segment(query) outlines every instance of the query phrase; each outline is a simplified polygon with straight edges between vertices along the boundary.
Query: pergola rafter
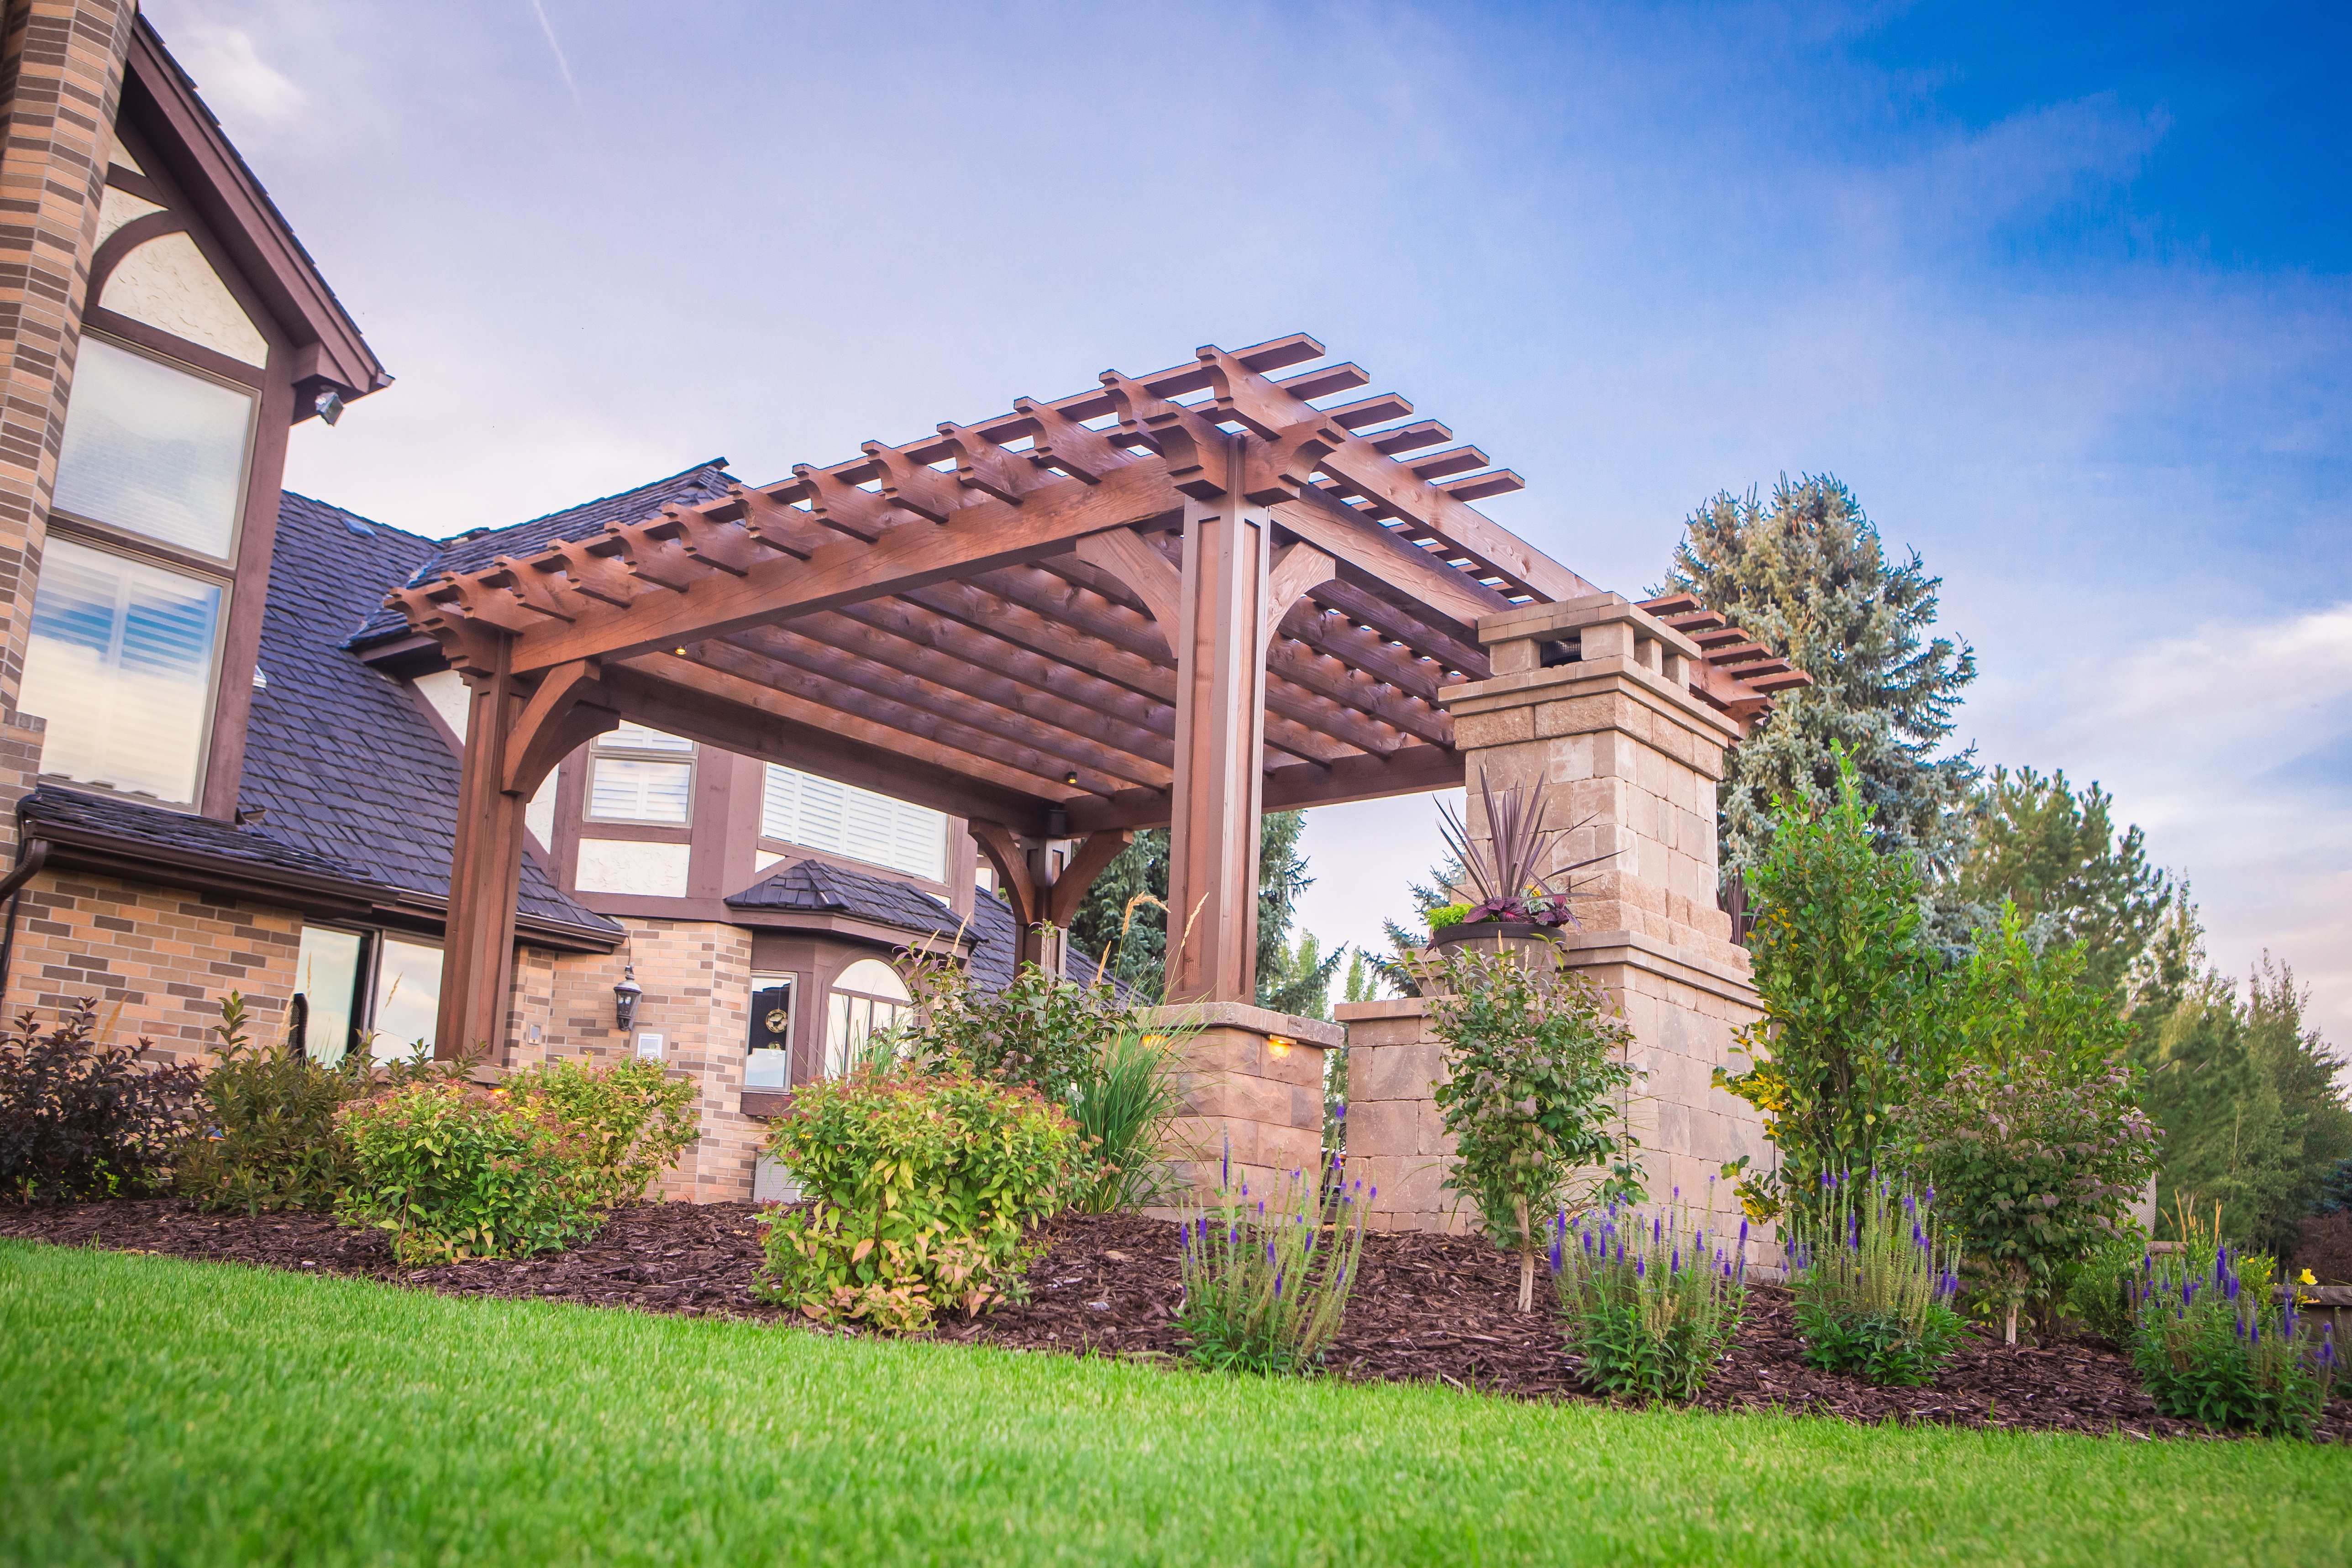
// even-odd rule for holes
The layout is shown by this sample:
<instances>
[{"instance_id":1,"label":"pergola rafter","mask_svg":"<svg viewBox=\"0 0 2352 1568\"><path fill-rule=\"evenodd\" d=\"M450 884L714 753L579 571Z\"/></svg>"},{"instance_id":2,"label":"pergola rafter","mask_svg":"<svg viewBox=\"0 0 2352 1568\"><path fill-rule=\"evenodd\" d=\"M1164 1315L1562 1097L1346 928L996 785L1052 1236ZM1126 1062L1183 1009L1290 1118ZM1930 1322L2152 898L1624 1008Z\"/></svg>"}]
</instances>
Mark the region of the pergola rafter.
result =
<instances>
[{"instance_id":1,"label":"pergola rafter","mask_svg":"<svg viewBox=\"0 0 2352 1568\"><path fill-rule=\"evenodd\" d=\"M1051 401L1015 399L1010 413L898 445L867 441L856 457L605 528L396 591L388 601L439 643L476 691L453 896L452 940L488 943L499 929L496 888L520 847L520 805L565 747L625 718L892 792L964 818L1024 911L1058 923L1082 894L1055 875L1089 876L1137 827L1172 825L1171 998L1246 999L1252 993L1257 813L1460 783L1445 689L1490 674L1477 622L1513 605L1591 595L1593 586L1476 512L1470 501L1521 487L1518 476L1393 394L1363 395L1367 375L1293 336L1235 353L1207 346L1189 362L1138 378L1106 371L1095 389ZM443 1003L443 1048L492 1036L502 971L486 956L457 966ZM1763 682L1788 673L1754 658L1743 634L1704 666L1720 706L1769 700Z\"/></svg>"}]
</instances>

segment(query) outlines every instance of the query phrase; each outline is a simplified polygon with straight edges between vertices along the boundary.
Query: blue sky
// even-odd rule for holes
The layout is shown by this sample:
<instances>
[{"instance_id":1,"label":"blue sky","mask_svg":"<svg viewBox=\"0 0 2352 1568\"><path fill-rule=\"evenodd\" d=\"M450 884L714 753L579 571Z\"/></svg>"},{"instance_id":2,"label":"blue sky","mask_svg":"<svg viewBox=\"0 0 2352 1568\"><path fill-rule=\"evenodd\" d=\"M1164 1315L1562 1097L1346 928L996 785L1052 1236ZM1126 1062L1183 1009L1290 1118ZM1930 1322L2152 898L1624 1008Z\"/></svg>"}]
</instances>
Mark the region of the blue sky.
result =
<instances>
[{"instance_id":1,"label":"blue sky","mask_svg":"<svg viewBox=\"0 0 2352 1568\"><path fill-rule=\"evenodd\" d=\"M512 521L724 454L749 479L1087 385L1105 366L1134 371L1304 329L1529 480L1486 509L1591 579L1632 593L1656 581L1685 515L1709 494L1826 470L1849 483L1885 533L1945 579L1944 625L1975 643L1985 672L1959 721L1982 758L2099 779L2197 890L2218 964L2240 973L2267 946L2314 985L2330 1038L2352 1043L2352 142L2336 94L2352 29L2341 6L1882 7L621 5L556 0L425 5L152 0L151 14L401 381L330 430L303 426L289 462L292 486L428 534ZM1308 923L1328 940L1369 940L1436 850L1433 809L1418 800L1335 810L1311 822Z\"/></svg>"}]
</instances>

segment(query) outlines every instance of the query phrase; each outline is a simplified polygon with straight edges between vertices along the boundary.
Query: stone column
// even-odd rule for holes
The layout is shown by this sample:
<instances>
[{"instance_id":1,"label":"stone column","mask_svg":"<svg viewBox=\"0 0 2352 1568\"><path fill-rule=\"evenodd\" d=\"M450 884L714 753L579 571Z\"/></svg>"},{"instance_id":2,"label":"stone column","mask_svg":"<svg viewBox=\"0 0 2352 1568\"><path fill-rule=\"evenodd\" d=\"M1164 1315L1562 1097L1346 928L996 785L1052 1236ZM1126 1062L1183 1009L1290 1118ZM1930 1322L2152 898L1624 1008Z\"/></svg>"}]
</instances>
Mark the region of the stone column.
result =
<instances>
[{"instance_id":1,"label":"stone column","mask_svg":"<svg viewBox=\"0 0 2352 1568\"><path fill-rule=\"evenodd\" d=\"M1478 1228L1478 1215L1467 1198L1443 1187L1455 1149L1433 1099L1433 1092L1444 1076L1444 1046L1429 1030L1425 1002L1418 997L1339 1005L1334 1011L1348 1031L1348 1084L1345 1148L1351 1170L1364 1176L1372 1190L1368 1225L1374 1229L1467 1233Z\"/></svg>"},{"instance_id":2,"label":"stone column","mask_svg":"<svg viewBox=\"0 0 2352 1568\"><path fill-rule=\"evenodd\" d=\"M1234 1180L1247 1179L1255 1189L1277 1172L1311 1168L1321 1157L1325 1051L1346 1041L1348 1032L1339 1025L1232 1002L1201 1002L1157 1009L1157 1017L1173 1030L1186 1030L1180 1077L1184 1103L1171 1131L1168 1162L1180 1187L1199 1202L1213 1198L1229 1153Z\"/></svg>"},{"instance_id":3,"label":"stone column","mask_svg":"<svg viewBox=\"0 0 2352 1568\"><path fill-rule=\"evenodd\" d=\"M1717 908L1717 794L1725 750L1740 737L1738 726L1689 689L1697 645L1614 593L1505 612L1482 619L1478 634L1492 654L1492 678L1451 688L1439 699L1453 716L1469 788L1467 823L1475 839L1486 831L1479 789L1481 771L1493 787L1547 785L1547 825L1573 829L1553 843L1549 870L1606 853L1610 858L1573 874L1580 927L1565 934L1568 961L1608 990L1636 1034L1633 1065L1646 1073L1633 1110L1652 1197L1663 1202L1678 1187L1696 1208L1706 1199L1708 1176L1739 1155L1769 1167L1772 1154L1754 1110L1710 1085L1712 1069L1740 1062L1727 1052L1732 1032L1759 1015L1747 953L1731 941L1729 917ZM1715 1209L1736 1219L1737 1204L1727 1182L1716 1195Z\"/></svg>"}]
</instances>

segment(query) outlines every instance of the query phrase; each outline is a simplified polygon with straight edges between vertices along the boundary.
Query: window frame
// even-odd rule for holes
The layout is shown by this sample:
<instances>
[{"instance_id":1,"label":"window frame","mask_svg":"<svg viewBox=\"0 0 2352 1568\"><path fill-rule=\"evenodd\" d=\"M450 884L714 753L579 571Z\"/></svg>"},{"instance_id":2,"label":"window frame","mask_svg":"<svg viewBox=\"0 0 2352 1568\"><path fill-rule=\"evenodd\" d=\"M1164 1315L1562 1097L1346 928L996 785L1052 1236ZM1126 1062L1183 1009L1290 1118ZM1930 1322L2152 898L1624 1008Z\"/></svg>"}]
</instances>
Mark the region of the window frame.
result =
<instances>
[{"instance_id":1,"label":"window frame","mask_svg":"<svg viewBox=\"0 0 2352 1568\"><path fill-rule=\"evenodd\" d=\"M152 553L162 562L223 574L233 581L240 561L264 409L264 389L201 369L191 362L97 329L87 329L82 338L238 393L247 401L250 409L225 554L215 557L163 541L125 527L52 505L51 523L65 522L73 525L70 532L86 532L138 551ZM71 420L71 397L68 396L67 419Z\"/></svg>"},{"instance_id":2,"label":"window frame","mask_svg":"<svg viewBox=\"0 0 2352 1568\"><path fill-rule=\"evenodd\" d=\"M44 768L38 778L75 790L190 814L201 814L215 744L215 721L218 711L226 650L236 612L236 579L233 570L213 567L177 552L125 549L125 539L114 532L92 533L76 520L60 517L53 520L75 525L52 529L64 542L96 553L218 587L220 600L207 658L198 746L194 764L194 798L185 801L170 801L142 792L79 779ZM38 603L39 578L25 613L26 646L29 652L35 610ZM50 752L45 744L42 756L45 764Z\"/></svg>"},{"instance_id":3,"label":"window frame","mask_svg":"<svg viewBox=\"0 0 2352 1568\"><path fill-rule=\"evenodd\" d=\"M587 747L580 821L583 822L677 831L691 830L694 822L696 789L700 780L701 744L688 740L685 750L610 744L609 736L597 736ZM683 817L674 821L649 818L604 816L596 813L596 769L600 761L609 760L685 766L687 769Z\"/></svg>"},{"instance_id":4,"label":"window frame","mask_svg":"<svg viewBox=\"0 0 2352 1568\"><path fill-rule=\"evenodd\" d=\"M783 988L787 994L785 1008L787 1018L780 1052L783 1057L784 1076L782 1084L751 1083L751 1057L758 1049L751 1043L761 1032L761 1021L755 1014L747 1019L744 1069L740 1088L757 1092L776 1092L793 1087L802 977L795 971L761 971L751 975L751 994L755 999L762 990Z\"/></svg>"}]
</instances>

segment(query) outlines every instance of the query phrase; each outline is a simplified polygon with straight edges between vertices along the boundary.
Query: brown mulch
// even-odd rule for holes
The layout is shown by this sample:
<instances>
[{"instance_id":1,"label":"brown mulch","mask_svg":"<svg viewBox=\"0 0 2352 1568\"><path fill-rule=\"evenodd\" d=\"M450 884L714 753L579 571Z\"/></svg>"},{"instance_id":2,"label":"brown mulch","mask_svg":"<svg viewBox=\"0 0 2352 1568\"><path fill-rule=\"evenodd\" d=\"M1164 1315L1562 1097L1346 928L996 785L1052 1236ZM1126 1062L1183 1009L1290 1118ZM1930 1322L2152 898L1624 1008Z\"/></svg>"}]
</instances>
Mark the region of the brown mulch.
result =
<instances>
[{"instance_id":1,"label":"brown mulch","mask_svg":"<svg viewBox=\"0 0 2352 1568\"><path fill-rule=\"evenodd\" d=\"M59 1244L249 1263L296 1271L356 1275L459 1295L556 1300L673 1313L777 1321L785 1315L752 1294L761 1233L751 1204L644 1205L621 1210L590 1240L559 1255L408 1270L396 1267L382 1233L341 1227L320 1215L210 1216L175 1200L121 1200L50 1207L0 1207L0 1233ZM1713 1374L1700 1406L1718 1410L1781 1409L1851 1419L2122 1434L2137 1437L2210 1436L2203 1428L2157 1415L2124 1354L2099 1342L2072 1339L2013 1349L1970 1335L1930 1388L1885 1388L1801 1364L1788 1291L1759 1283L1731 1354ZM1328 1354L1334 1372L1351 1379L1441 1382L1468 1390L1525 1397L1585 1399L1549 1311L1548 1284L1539 1279L1538 1313L1516 1312L1517 1263L1478 1239L1404 1233L1369 1237L1343 1330ZM1137 1216L1068 1216L1045 1228L1048 1249L1029 1269L1030 1302L1004 1305L975 1321L944 1320L938 1338L1029 1351L1178 1358L1183 1347L1172 1315L1181 1293L1175 1226ZM2325 1440L2352 1442L2352 1387L2335 1400L2320 1430Z\"/></svg>"}]
</instances>

